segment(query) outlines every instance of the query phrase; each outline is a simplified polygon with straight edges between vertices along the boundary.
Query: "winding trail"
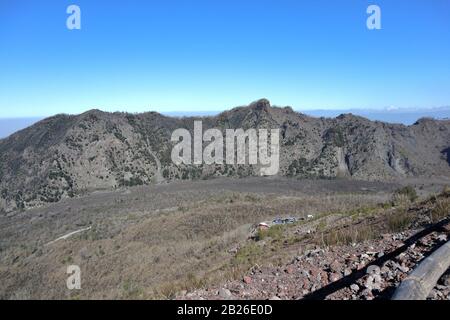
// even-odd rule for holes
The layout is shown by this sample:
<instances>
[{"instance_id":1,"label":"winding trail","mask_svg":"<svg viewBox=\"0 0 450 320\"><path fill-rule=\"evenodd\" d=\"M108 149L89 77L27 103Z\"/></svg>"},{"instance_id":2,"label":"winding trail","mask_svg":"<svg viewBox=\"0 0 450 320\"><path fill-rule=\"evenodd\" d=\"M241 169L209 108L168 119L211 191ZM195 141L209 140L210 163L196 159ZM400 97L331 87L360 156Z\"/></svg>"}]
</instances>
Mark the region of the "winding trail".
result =
<instances>
[{"instance_id":1,"label":"winding trail","mask_svg":"<svg viewBox=\"0 0 450 320\"><path fill-rule=\"evenodd\" d=\"M45 244L47 246L61 240L64 240L76 234L86 231L90 230L92 228L90 225L89 227L77 230L64 235L56 239Z\"/></svg>"}]
</instances>

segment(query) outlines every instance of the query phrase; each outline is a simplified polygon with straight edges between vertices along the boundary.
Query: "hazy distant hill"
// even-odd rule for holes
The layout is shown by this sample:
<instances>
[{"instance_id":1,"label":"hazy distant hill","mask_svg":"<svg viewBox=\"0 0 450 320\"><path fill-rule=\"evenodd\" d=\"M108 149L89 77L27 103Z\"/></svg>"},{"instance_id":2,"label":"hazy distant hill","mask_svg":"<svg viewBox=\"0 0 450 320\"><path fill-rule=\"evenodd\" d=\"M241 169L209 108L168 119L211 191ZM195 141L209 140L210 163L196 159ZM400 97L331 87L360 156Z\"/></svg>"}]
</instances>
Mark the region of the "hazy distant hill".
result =
<instances>
[{"instance_id":1,"label":"hazy distant hill","mask_svg":"<svg viewBox=\"0 0 450 320\"><path fill-rule=\"evenodd\" d=\"M410 108L388 109L382 109L378 110L374 109L322 109L300 110L296 110L296 111L315 117L336 117L342 114L350 113L367 118L373 121L379 121L409 125L414 124L419 118L432 118L440 120L446 119L450 119L450 107L441 107L437 108L419 109ZM169 116L215 116L220 112L208 111L202 112L168 112L163 114Z\"/></svg>"},{"instance_id":2,"label":"hazy distant hill","mask_svg":"<svg viewBox=\"0 0 450 320\"><path fill-rule=\"evenodd\" d=\"M408 125L414 124L419 118L432 118L441 120L444 119L450 119L450 107L440 107L442 108L419 109L399 109L365 110L361 109L353 110L309 110L303 112L309 115L319 117L335 117L343 113L352 113L369 119L375 121L381 121L391 123L396 123Z\"/></svg>"},{"instance_id":3,"label":"hazy distant hill","mask_svg":"<svg viewBox=\"0 0 450 320\"><path fill-rule=\"evenodd\" d=\"M194 118L169 117L153 112L139 114L107 113L95 109L80 115L59 115L45 119L0 141L0 209L7 211L34 206L98 189L108 189L181 179L201 179L217 176L239 177L257 174L258 168L254 166L174 166L170 156L173 144L169 140L174 129L181 128L192 130ZM295 112L289 107L282 108L271 107L269 101L263 99L244 107L238 107L215 116L203 118L204 128L280 128L280 175L299 177L329 177L344 176L370 180L386 180L411 176L450 176L450 120L422 119L410 126L371 121L361 117L348 114L333 118L316 118Z\"/></svg>"}]
</instances>

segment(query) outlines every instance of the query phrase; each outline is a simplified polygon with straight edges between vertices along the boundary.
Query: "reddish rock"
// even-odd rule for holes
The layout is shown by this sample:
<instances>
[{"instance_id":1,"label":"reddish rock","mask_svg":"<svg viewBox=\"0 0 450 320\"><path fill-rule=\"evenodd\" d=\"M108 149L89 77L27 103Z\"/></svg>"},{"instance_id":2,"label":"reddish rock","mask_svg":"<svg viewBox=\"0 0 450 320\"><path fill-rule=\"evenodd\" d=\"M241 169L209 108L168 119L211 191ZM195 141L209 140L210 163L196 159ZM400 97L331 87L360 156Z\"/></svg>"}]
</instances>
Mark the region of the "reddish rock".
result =
<instances>
[{"instance_id":1,"label":"reddish rock","mask_svg":"<svg viewBox=\"0 0 450 320\"><path fill-rule=\"evenodd\" d=\"M311 286L310 282L306 279L304 277L301 281L300 279L300 287L304 289L309 290Z\"/></svg>"},{"instance_id":2,"label":"reddish rock","mask_svg":"<svg viewBox=\"0 0 450 320\"><path fill-rule=\"evenodd\" d=\"M331 273L329 276L329 281L332 282L339 281L337 280L341 279L341 275L338 273Z\"/></svg>"},{"instance_id":3,"label":"reddish rock","mask_svg":"<svg viewBox=\"0 0 450 320\"><path fill-rule=\"evenodd\" d=\"M319 274L320 270L319 270L316 268L311 268L310 272L311 278L312 280L316 280Z\"/></svg>"},{"instance_id":4,"label":"reddish rock","mask_svg":"<svg viewBox=\"0 0 450 320\"><path fill-rule=\"evenodd\" d=\"M249 284L251 284L252 280L251 277L247 276L244 276L243 279L244 283Z\"/></svg>"},{"instance_id":5,"label":"reddish rock","mask_svg":"<svg viewBox=\"0 0 450 320\"><path fill-rule=\"evenodd\" d=\"M357 256L354 254L351 255L346 259L347 263L353 262L357 262L359 260Z\"/></svg>"},{"instance_id":6,"label":"reddish rock","mask_svg":"<svg viewBox=\"0 0 450 320\"><path fill-rule=\"evenodd\" d=\"M335 260L336 261L333 261L330 265L330 270L333 272L340 272L342 268L342 264Z\"/></svg>"},{"instance_id":7,"label":"reddish rock","mask_svg":"<svg viewBox=\"0 0 450 320\"><path fill-rule=\"evenodd\" d=\"M344 271L344 275L347 276L351 275L352 274L352 270L350 268L346 268Z\"/></svg>"},{"instance_id":8,"label":"reddish rock","mask_svg":"<svg viewBox=\"0 0 450 320\"><path fill-rule=\"evenodd\" d=\"M328 273L324 271L321 271L320 274L321 280L320 282L322 286L324 286L328 285L329 281L328 280Z\"/></svg>"},{"instance_id":9,"label":"reddish rock","mask_svg":"<svg viewBox=\"0 0 450 320\"><path fill-rule=\"evenodd\" d=\"M311 251L311 258L305 255L283 266L260 268L261 276L253 276L249 274L243 280L232 282L226 287L231 290L232 298L236 297L250 299L266 299L274 296L285 299L298 299L331 283L338 281L345 276L349 276L359 268L367 268L373 272L348 285L345 289L335 292L327 296L327 299L339 300L358 299L371 300L379 297L387 289L394 290L407 275L407 271L415 268L429 248L423 245L411 246L407 252L385 262L380 269L374 269L369 267L371 260L383 253L388 254L402 244L397 240L391 239L396 235L391 235L385 239L374 240L355 246L337 246L324 251L322 255L318 258L318 251ZM443 277L434 289L432 299L450 299L450 290L448 286L450 279ZM209 292L199 290L192 299L203 298L217 299L217 290ZM433 245L438 241L439 235L426 237L422 242ZM228 292L224 291L219 298L228 299ZM401 237L406 238L411 236L413 232L405 232ZM178 297L182 299L190 299L189 295ZM233 288L240 288L236 292Z\"/></svg>"},{"instance_id":10,"label":"reddish rock","mask_svg":"<svg viewBox=\"0 0 450 320\"><path fill-rule=\"evenodd\" d=\"M290 274L294 273L295 270L293 266L292 265L288 265L285 270L286 273Z\"/></svg>"}]
</instances>

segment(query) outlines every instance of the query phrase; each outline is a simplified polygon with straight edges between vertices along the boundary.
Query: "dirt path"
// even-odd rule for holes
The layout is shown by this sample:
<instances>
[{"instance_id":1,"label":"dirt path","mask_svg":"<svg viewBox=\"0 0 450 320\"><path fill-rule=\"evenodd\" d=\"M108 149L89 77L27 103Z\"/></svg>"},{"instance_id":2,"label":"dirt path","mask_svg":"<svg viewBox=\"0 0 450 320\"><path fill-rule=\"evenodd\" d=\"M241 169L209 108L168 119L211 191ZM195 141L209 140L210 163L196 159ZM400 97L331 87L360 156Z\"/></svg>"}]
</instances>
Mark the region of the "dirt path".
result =
<instances>
[{"instance_id":1,"label":"dirt path","mask_svg":"<svg viewBox=\"0 0 450 320\"><path fill-rule=\"evenodd\" d=\"M54 240L47 243L46 246L47 246L61 240L64 240L76 234L86 231L90 230L92 228L90 225L89 227L77 230L64 235Z\"/></svg>"}]
</instances>

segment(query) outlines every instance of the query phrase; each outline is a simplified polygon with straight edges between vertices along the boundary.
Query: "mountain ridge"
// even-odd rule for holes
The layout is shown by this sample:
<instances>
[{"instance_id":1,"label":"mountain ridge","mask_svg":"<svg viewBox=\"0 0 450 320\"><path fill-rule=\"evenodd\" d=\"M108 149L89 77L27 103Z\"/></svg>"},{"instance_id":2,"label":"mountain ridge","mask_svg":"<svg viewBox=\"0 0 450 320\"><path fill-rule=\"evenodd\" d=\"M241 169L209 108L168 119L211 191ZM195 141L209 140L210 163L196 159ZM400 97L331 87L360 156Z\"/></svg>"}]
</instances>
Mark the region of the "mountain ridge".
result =
<instances>
[{"instance_id":1,"label":"mountain ridge","mask_svg":"<svg viewBox=\"0 0 450 320\"><path fill-rule=\"evenodd\" d=\"M202 120L204 129L213 128L225 129L280 128L280 166L279 175L302 178L328 178L343 177L367 180L389 180L408 177L450 176L450 120L421 119L412 125L393 124L370 120L350 114L343 114L335 118L316 118L295 111L290 107L275 107L266 99L260 99L246 106L234 107L215 116L191 117L171 117L155 112L134 114L121 112L110 113L95 109L76 115L59 114L42 120L29 127L0 140L0 210L6 212L33 207L96 190L111 189L176 180L191 180L225 176L232 177L244 177L258 174L258 166L230 165L173 165L170 155L173 144L169 139L174 129L185 128L192 132L194 120Z\"/></svg>"}]
</instances>

